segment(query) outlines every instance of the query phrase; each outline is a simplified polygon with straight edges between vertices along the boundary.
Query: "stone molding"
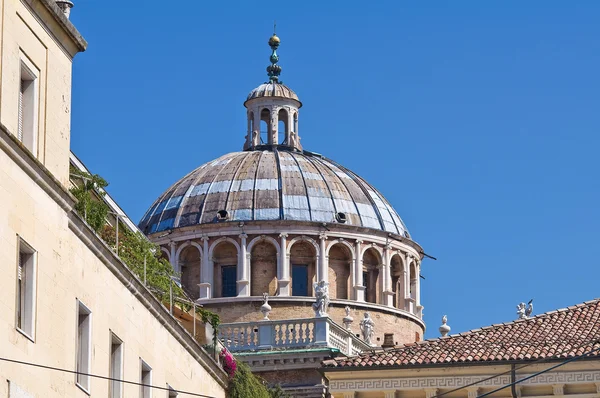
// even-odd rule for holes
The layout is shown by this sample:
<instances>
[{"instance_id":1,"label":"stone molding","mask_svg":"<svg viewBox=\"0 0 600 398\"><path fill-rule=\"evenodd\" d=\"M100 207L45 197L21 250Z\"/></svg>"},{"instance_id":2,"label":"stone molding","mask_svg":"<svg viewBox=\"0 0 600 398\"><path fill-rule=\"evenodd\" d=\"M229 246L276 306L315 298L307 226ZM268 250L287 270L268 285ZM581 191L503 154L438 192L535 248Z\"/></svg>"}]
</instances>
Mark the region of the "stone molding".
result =
<instances>
[{"instance_id":1,"label":"stone molding","mask_svg":"<svg viewBox=\"0 0 600 398\"><path fill-rule=\"evenodd\" d=\"M59 205L64 211L69 212L72 210L76 202L75 198L50 172L47 168L26 149L24 148L23 144L19 142L15 136L11 134L5 126L0 124L0 148L23 171Z\"/></svg>"},{"instance_id":2,"label":"stone molding","mask_svg":"<svg viewBox=\"0 0 600 398\"><path fill-rule=\"evenodd\" d=\"M417 377L374 379L334 380L330 381L329 387L331 392L356 391L406 390L423 389L429 389L456 388L478 382L477 387L499 387L510 384L510 375L504 375L489 379L493 375L479 375L474 376L430 377ZM520 383L522 386L543 385L568 384L587 383L596 383L600 382L600 371L573 371L571 372L555 372L542 374ZM533 375L531 374L517 374L517 380Z\"/></svg>"},{"instance_id":3,"label":"stone molding","mask_svg":"<svg viewBox=\"0 0 600 398\"><path fill-rule=\"evenodd\" d=\"M222 387L227 388L228 384L228 379L226 374L210 356L186 330L170 315L168 311L154 296L122 261L84 222L76 213L70 212L69 217L69 228L94 254L140 302L170 333L181 345Z\"/></svg>"}]
</instances>

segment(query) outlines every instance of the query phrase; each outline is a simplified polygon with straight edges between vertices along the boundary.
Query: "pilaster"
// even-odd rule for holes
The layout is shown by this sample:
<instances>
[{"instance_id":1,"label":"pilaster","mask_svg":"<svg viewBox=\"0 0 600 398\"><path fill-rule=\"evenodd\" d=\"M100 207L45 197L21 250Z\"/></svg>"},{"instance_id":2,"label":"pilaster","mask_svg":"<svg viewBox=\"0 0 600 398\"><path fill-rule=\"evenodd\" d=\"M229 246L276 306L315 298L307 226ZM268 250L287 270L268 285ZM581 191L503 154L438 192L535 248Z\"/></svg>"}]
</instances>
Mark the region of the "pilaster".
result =
<instances>
[{"instance_id":1,"label":"pilaster","mask_svg":"<svg viewBox=\"0 0 600 398\"><path fill-rule=\"evenodd\" d=\"M323 281L328 282L328 257L326 254L326 244L328 236L322 233L319 236L320 242L319 253L320 251L319 258L320 260L318 266L318 273L317 277L318 281Z\"/></svg>"},{"instance_id":2,"label":"pilaster","mask_svg":"<svg viewBox=\"0 0 600 398\"><path fill-rule=\"evenodd\" d=\"M201 239L203 242L203 256L201 266L201 283L199 284L200 292L199 299L207 299L212 298L212 284L213 266L212 261L209 260L209 240L208 236L204 235Z\"/></svg>"},{"instance_id":3,"label":"pilaster","mask_svg":"<svg viewBox=\"0 0 600 398\"><path fill-rule=\"evenodd\" d=\"M238 277L237 284L238 296L243 296L245 297L250 296L250 286L249 281L250 269L249 271L250 262L248 258L247 249L247 240L248 234L243 233L239 235L240 241L241 239L240 252L238 255Z\"/></svg>"},{"instance_id":4,"label":"pilaster","mask_svg":"<svg viewBox=\"0 0 600 398\"><path fill-rule=\"evenodd\" d=\"M383 256L383 271L384 277L383 282L384 282L383 286L382 299L383 304L390 307L394 307L393 298L394 298L394 294L392 290L391 272L390 265L390 253L392 248L390 244L386 244L384 247Z\"/></svg>"},{"instance_id":5,"label":"pilaster","mask_svg":"<svg viewBox=\"0 0 600 398\"><path fill-rule=\"evenodd\" d=\"M278 261L278 280L279 296L290 296L290 262L289 256L287 252L287 241L288 233L279 233L280 243L280 249Z\"/></svg>"},{"instance_id":6,"label":"pilaster","mask_svg":"<svg viewBox=\"0 0 600 398\"><path fill-rule=\"evenodd\" d=\"M363 272L362 270L363 266L363 262L361 252L361 246L363 242L362 240L356 240L355 245L355 265L354 269L355 275L355 284L354 286L355 300L359 302L365 302L365 288L363 280Z\"/></svg>"}]
</instances>

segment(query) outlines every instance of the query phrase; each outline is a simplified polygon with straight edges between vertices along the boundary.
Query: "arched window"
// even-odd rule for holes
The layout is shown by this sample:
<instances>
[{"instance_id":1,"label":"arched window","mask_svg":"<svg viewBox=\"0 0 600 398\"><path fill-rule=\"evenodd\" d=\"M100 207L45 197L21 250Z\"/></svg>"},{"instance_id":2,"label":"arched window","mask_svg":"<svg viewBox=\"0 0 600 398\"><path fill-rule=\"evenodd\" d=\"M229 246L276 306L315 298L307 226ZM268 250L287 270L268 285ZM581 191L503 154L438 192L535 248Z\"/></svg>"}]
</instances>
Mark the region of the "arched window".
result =
<instances>
[{"instance_id":1,"label":"arched window","mask_svg":"<svg viewBox=\"0 0 600 398\"><path fill-rule=\"evenodd\" d=\"M261 140L260 144L271 144L271 125L270 121L271 119L271 115L270 110L265 108L261 110L260 127L260 134Z\"/></svg>"},{"instance_id":2,"label":"arched window","mask_svg":"<svg viewBox=\"0 0 600 398\"><path fill-rule=\"evenodd\" d=\"M288 120L288 114L285 109L281 109L278 113L278 144L286 144L288 140L289 135Z\"/></svg>"},{"instance_id":3,"label":"arched window","mask_svg":"<svg viewBox=\"0 0 600 398\"><path fill-rule=\"evenodd\" d=\"M199 296L198 284L200 283L201 265L201 258L200 251L194 245L188 245L179 255L179 264L181 271L181 282L184 290L193 298L198 298Z\"/></svg>"},{"instance_id":4,"label":"arched window","mask_svg":"<svg viewBox=\"0 0 600 398\"><path fill-rule=\"evenodd\" d=\"M277 295L277 249L270 241L263 241L255 244L251 250L251 262L250 266L251 272L251 296L261 296L265 292L272 296Z\"/></svg>"},{"instance_id":5,"label":"arched window","mask_svg":"<svg viewBox=\"0 0 600 398\"><path fill-rule=\"evenodd\" d=\"M380 291L379 266L381 263L381 257L378 251L372 248L368 248L363 255L363 283L365 287L365 302L379 303L380 299L379 295Z\"/></svg>"},{"instance_id":6,"label":"arched window","mask_svg":"<svg viewBox=\"0 0 600 398\"><path fill-rule=\"evenodd\" d=\"M253 112L249 112L248 119L248 131L249 137L252 137L252 133L254 130L254 114Z\"/></svg>"},{"instance_id":7,"label":"arched window","mask_svg":"<svg viewBox=\"0 0 600 398\"><path fill-rule=\"evenodd\" d=\"M306 241L297 241L290 249L291 280L292 288L291 295L296 296L313 296L313 284L316 280L316 256L317 254L313 245Z\"/></svg>"},{"instance_id":8,"label":"arched window","mask_svg":"<svg viewBox=\"0 0 600 398\"><path fill-rule=\"evenodd\" d=\"M237 263L238 257L237 248L230 242L220 242L214 249L212 254L213 258L214 292L214 297L232 297L237 296Z\"/></svg>"},{"instance_id":9,"label":"arched window","mask_svg":"<svg viewBox=\"0 0 600 398\"><path fill-rule=\"evenodd\" d=\"M350 283L350 279L352 263L352 255L348 247L342 244L334 244L329 251L329 266L328 275L330 284L329 288L330 298L337 299L349 299Z\"/></svg>"}]
</instances>

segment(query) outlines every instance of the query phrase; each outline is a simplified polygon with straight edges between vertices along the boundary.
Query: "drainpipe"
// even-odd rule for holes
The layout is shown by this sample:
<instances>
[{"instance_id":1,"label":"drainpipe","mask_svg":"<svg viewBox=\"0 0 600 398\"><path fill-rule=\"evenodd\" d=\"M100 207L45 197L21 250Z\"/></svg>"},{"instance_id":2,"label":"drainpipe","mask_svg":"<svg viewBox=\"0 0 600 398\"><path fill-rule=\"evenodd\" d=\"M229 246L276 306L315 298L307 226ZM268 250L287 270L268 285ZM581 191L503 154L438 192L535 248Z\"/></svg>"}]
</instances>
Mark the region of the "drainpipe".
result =
<instances>
[{"instance_id":1,"label":"drainpipe","mask_svg":"<svg viewBox=\"0 0 600 398\"><path fill-rule=\"evenodd\" d=\"M511 364L511 390L512 398L517 398L516 385L516 377L515 364Z\"/></svg>"}]
</instances>

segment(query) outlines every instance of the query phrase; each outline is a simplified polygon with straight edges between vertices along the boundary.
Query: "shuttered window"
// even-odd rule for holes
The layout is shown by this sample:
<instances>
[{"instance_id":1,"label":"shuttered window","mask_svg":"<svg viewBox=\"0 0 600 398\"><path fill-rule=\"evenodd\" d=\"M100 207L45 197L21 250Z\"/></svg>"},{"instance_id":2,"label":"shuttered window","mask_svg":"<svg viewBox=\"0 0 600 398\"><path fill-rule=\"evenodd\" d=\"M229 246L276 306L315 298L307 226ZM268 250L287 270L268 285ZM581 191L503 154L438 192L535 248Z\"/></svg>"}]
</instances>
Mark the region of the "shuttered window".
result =
<instances>
[{"instance_id":1,"label":"shuttered window","mask_svg":"<svg viewBox=\"0 0 600 398\"><path fill-rule=\"evenodd\" d=\"M21 239L18 242L17 277L17 295L16 318L16 326L18 330L32 340L34 339L35 316L35 296L36 290L35 269L36 253L34 249Z\"/></svg>"},{"instance_id":2,"label":"shuttered window","mask_svg":"<svg viewBox=\"0 0 600 398\"><path fill-rule=\"evenodd\" d=\"M17 134L18 140L22 142L23 140L23 108L24 102L23 98L24 98L25 83L23 79L20 80L20 85L18 103L18 125Z\"/></svg>"}]
</instances>

